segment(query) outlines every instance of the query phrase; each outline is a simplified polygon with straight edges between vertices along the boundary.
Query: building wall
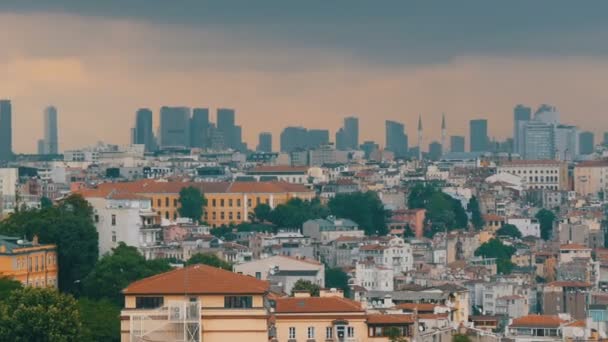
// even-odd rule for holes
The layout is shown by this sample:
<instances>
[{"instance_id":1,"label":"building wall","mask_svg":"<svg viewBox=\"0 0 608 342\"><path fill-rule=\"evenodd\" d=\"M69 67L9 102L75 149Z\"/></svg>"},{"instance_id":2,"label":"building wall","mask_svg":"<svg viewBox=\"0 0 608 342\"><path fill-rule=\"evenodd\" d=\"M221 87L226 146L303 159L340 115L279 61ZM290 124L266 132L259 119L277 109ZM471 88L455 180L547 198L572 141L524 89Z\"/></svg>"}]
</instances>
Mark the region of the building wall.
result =
<instances>
[{"instance_id":1,"label":"building wall","mask_svg":"<svg viewBox=\"0 0 608 342\"><path fill-rule=\"evenodd\" d=\"M365 322L365 316L361 313L346 313L344 314L312 314L294 315L290 317L290 315L277 315L275 324L276 330L276 340L281 342L290 340L299 341L307 341L311 340L322 341L326 341L326 329L330 326L333 330L333 340L337 341L336 328L334 325L334 320L347 320L349 326L354 328L354 337L350 338L345 338L345 341L364 341L368 340L367 326ZM289 327L295 328L296 335L294 340L289 338ZM309 327L313 327L315 333L314 338L308 338L307 332Z\"/></svg>"},{"instance_id":2,"label":"building wall","mask_svg":"<svg viewBox=\"0 0 608 342\"><path fill-rule=\"evenodd\" d=\"M574 188L577 194L583 196L594 195L600 192L608 192L608 165L604 166L589 166L591 167L579 166L575 167L574 172Z\"/></svg>"},{"instance_id":3,"label":"building wall","mask_svg":"<svg viewBox=\"0 0 608 342\"><path fill-rule=\"evenodd\" d=\"M42 287L57 287L58 268L56 247L53 245L42 245L15 249L11 254L3 253L0 248L0 275L9 277L20 282L25 286Z\"/></svg>"}]
</instances>

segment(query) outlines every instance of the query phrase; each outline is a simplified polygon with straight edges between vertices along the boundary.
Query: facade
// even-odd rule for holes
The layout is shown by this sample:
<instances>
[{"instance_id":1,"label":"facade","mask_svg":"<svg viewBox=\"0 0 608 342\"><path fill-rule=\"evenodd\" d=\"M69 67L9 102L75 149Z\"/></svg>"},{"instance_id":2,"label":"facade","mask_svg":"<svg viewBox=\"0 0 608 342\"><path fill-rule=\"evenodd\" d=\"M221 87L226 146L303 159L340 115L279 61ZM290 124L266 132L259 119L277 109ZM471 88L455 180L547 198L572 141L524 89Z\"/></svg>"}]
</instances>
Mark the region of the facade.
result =
<instances>
[{"instance_id":1,"label":"facade","mask_svg":"<svg viewBox=\"0 0 608 342\"><path fill-rule=\"evenodd\" d=\"M366 245L359 247L359 260L362 262L366 262L370 261L379 266L393 270L396 275L413 270L413 253L411 245L402 239L397 237L393 237L387 243Z\"/></svg>"},{"instance_id":2,"label":"facade","mask_svg":"<svg viewBox=\"0 0 608 342\"><path fill-rule=\"evenodd\" d=\"M159 144L161 148L187 148L190 144L190 109L186 107L168 107L161 107L160 114L160 142Z\"/></svg>"},{"instance_id":3,"label":"facade","mask_svg":"<svg viewBox=\"0 0 608 342\"><path fill-rule=\"evenodd\" d=\"M0 236L0 277L8 277L20 282L23 286L42 287L52 287L57 288L58 271L57 254L57 249L55 245L47 244L40 244L36 235L31 242L17 237Z\"/></svg>"},{"instance_id":4,"label":"facade","mask_svg":"<svg viewBox=\"0 0 608 342\"><path fill-rule=\"evenodd\" d=\"M608 160L600 160L598 161L588 161L577 164L574 169L574 189L578 195L584 196L597 195L600 193L608 193Z\"/></svg>"},{"instance_id":5,"label":"facade","mask_svg":"<svg viewBox=\"0 0 608 342\"><path fill-rule=\"evenodd\" d=\"M146 146L145 147L145 151L150 152L155 149L154 143L153 126L153 114L151 110L146 108L142 108L136 111L136 119L135 130L134 143Z\"/></svg>"},{"instance_id":6,"label":"facade","mask_svg":"<svg viewBox=\"0 0 608 342\"><path fill-rule=\"evenodd\" d=\"M527 160L551 160L555 158L556 151L555 144L555 132L554 125L538 121L530 121L523 124L523 144L524 148L522 157Z\"/></svg>"},{"instance_id":7,"label":"facade","mask_svg":"<svg viewBox=\"0 0 608 342\"><path fill-rule=\"evenodd\" d=\"M517 318L525 316L529 313L529 307L527 298L523 296L517 295L513 295L509 296L505 296L497 298L496 303L496 315L504 315L510 318Z\"/></svg>"},{"instance_id":8,"label":"facade","mask_svg":"<svg viewBox=\"0 0 608 342\"><path fill-rule=\"evenodd\" d=\"M507 224L511 224L517 227L517 228L523 236L521 237L532 236L540 238L540 225L537 219L533 218L508 218L506 222Z\"/></svg>"},{"instance_id":9,"label":"facade","mask_svg":"<svg viewBox=\"0 0 608 342\"><path fill-rule=\"evenodd\" d=\"M359 229L358 224L351 220L347 219L340 219L333 217L329 217L325 219L321 219L309 220L305 222L302 227L302 231L303 235L310 237L315 240L324 244L331 242L342 236L349 237L364 237L364 231Z\"/></svg>"},{"instance_id":10,"label":"facade","mask_svg":"<svg viewBox=\"0 0 608 342\"><path fill-rule=\"evenodd\" d=\"M579 135L579 153L582 155L588 155L593 153L595 145L594 140L594 133L592 132L587 131L585 132L581 132Z\"/></svg>"},{"instance_id":11,"label":"facade","mask_svg":"<svg viewBox=\"0 0 608 342\"><path fill-rule=\"evenodd\" d=\"M121 342L140 341L207 341L211 342L230 341L254 341L264 342L268 341L268 313L265 301L268 290L268 283L257 279L204 265L195 265L136 281L123 290L125 297L125 306L121 313Z\"/></svg>"},{"instance_id":12,"label":"facade","mask_svg":"<svg viewBox=\"0 0 608 342\"><path fill-rule=\"evenodd\" d=\"M568 190L568 171L566 162L547 160L513 160L515 161L505 162L497 167L497 173L508 173L522 178L525 189L539 189L562 190Z\"/></svg>"},{"instance_id":13,"label":"facade","mask_svg":"<svg viewBox=\"0 0 608 342\"><path fill-rule=\"evenodd\" d=\"M264 152L268 153L272 152L272 134L268 132L263 132L259 134L259 140L258 145L256 149L256 151L260 152Z\"/></svg>"},{"instance_id":14,"label":"facade","mask_svg":"<svg viewBox=\"0 0 608 342\"><path fill-rule=\"evenodd\" d=\"M479 119L475 120L470 120L470 152L484 152L488 151L488 145L489 141L488 134L488 125L487 120L483 119Z\"/></svg>"},{"instance_id":15,"label":"facade","mask_svg":"<svg viewBox=\"0 0 608 342\"><path fill-rule=\"evenodd\" d=\"M17 187L19 179L18 168L0 168L0 214L13 212L17 204Z\"/></svg>"},{"instance_id":16,"label":"facade","mask_svg":"<svg viewBox=\"0 0 608 342\"><path fill-rule=\"evenodd\" d=\"M12 108L10 100L0 100L0 162L4 161L13 160L12 139Z\"/></svg>"},{"instance_id":17,"label":"facade","mask_svg":"<svg viewBox=\"0 0 608 342\"><path fill-rule=\"evenodd\" d=\"M572 161L575 160L578 154L578 128L575 126L562 125L558 125L554 127L555 135L555 159L560 160Z\"/></svg>"},{"instance_id":18,"label":"facade","mask_svg":"<svg viewBox=\"0 0 608 342\"><path fill-rule=\"evenodd\" d=\"M450 151L453 153L464 153L465 151L465 137L463 136L451 136L450 139Z\"/></svg>"},{"instance_id":19,"label":"facade","mask_svg":"<svg viewBox=\"0 0 608 342\"><path fill-rule=\"evenodd\" d=\"M395 157L402 158L407 156L408 148L408 138L405 132L405 128L403 124L398 122L387 120L385 123L385 128L386 142L385 149L394 153Z\"/></svg>"}]
</instances>

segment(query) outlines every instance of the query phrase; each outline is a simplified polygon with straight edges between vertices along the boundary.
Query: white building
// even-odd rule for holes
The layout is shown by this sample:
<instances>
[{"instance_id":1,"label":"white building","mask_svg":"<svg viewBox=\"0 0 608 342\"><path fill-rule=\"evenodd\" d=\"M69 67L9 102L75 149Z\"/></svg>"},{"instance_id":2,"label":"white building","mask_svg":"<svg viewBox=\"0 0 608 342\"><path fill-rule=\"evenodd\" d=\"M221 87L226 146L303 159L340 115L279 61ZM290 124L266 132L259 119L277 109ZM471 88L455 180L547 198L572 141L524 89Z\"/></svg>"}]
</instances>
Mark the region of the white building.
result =
<instances>
[{"instance_id":1,"label":"white building","mask_svg":"<svg viewBox=\"0 0 608 342\"><path fill-rule=\"evenodd\" d=\"M541 238L540 228L540 224L537 219L529 218L508 218L506 223L516 226L521 233L522 237L531 236Z\"/></svg>"},{"instance_id":2,"label":"white building","mask_svg":"<svg viewBox=\"0 0 608 342\"><path fill-rule=\"evenodd\" d=\"M513 160L515 161L505 162L497 167L497 174L504 173L509 173L521 177L524 182L524 186L525 190L530 189L568 190L568 173L567 164L561 161L547 160Z\"/></svg>"},{"instance_id":3,"label":"white building","mask_svg":"<svg viewBox=\"0 0 608 342\"><path fill-rule=\"evenodd\" d=\"M369 291L394 291L394 273L393 269L381 266L369 261L361 261L356 263L355 274L355 284L363 287Z\"/></svg>"},{"instance_id":4,"label":"white building","mask_svg":"<svg viewBox=\"0 0 608 342\"><path fill-rule=\"evenodd\" d=\"M413 258L412 247L402 239L397 237L392 237L387 243L364 245L359 248L359 261L363 262L372 261L377 265L386 268L392 269L396 275L398 275L413 269Z\"/></svg>"},{"instance_id":5,"label":"white building","mask_svg":"<svg viewBox=\"0 0 608 342\"><path fill-rule=\"evenodd\" d=\"M0 214L6 213L10 213L14 211L16 204L17 186L19 177L17 168L0 168Z\"/></svg>"},{"instance_id":6,"label":"white building","mask_svg":"<svg viewBox=\"0 0 608 342\"><path fill-rule=\"evenodd\" d=\"M309 220L305 222L302 227L302 231L304 235L324 244L328 243L342 236L349 237L364 237L364 231L359 229L358 224L351 220L336 218L331 216L325 219L321 219Z\"/></svg>"}]
</instances>

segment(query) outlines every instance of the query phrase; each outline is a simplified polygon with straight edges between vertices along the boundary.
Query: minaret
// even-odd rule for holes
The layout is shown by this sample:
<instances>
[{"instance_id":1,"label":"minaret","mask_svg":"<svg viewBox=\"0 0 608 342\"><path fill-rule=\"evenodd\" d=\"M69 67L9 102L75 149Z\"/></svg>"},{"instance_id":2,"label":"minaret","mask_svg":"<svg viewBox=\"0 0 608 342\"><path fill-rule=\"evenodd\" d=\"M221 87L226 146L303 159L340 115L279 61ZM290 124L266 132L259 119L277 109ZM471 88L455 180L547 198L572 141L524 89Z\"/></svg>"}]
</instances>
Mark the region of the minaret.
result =
<instances>
[{"instance_id":1,"label":"minaret","mask_svg":"<svg viewBox=\"0 0 608 342\"><path fill-rule=\"evenodd\" d=\"M419 116L418 127L418 159L421 160L422 160L423 132L423 128L422 124L421 115Z\"/></svg>"},{"instance_id":2,"label":"minaret","mask_svg":"<svg viewBox=\"0 0 608 342\"><path fill-rule=\"evenodd\" d=\"M446 135L447 135L445 118L445 114L443 112L442 116L441 131L441 149L442 155L447 151L446 144Z\"/></svg>"}]
</instances>

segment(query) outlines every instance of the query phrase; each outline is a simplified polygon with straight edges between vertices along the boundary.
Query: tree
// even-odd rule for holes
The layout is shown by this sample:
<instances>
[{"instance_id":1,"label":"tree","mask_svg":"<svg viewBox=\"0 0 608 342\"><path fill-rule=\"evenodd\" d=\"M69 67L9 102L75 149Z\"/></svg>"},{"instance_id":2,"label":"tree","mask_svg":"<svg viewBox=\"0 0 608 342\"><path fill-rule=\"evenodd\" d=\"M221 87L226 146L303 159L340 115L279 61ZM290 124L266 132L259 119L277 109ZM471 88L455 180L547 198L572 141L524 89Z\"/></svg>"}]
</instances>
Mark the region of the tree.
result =
<instances>
[{"instance_id":1,"label":"tree","mask_svg":"<svg viewBox=\"0 0 608 342\"><path fill-rule=\"evenodd\" d=\"M2 276L1 278L0 276L0 300L1 300L8 297L12 292L21 288L22 286L20 282L12 279L11 278Z\"/></svg>"},{"instance_id":2,"label":"tree","mask_svg":"<svg viewBox=\"0 0 608 342\"><path fill-rule=\"evenodd\" d=\"M42 209L49 208L53 206L53 204L52 200L47 197L43 196L40 200L40 205Z\"/></svg>"},{"instance_id":3,"label":"tree","mask_svg":"<svg viewBox=\"0 0 608 342\"><path fill-rule=\"evenodd\" d=\"M334 268L325 268L325 288L334 288L343 290L344 296L346 297L350 297L350 288L348 284L348 276L341 268L338 267Z\"/></svg>"},{"instance_id":4,"label":"tree","mask_svg":"<svg viewBox=\"0 0 608 342\"><path fill-rule=\"evenodd\" d=\"M481 230L484 226L485 223L481 214L479 203L476 197L472 196L467 206L468 211L471 213L471 222L475 229L477 230Z\"/></svg>"},{"instance_id":5,"label":"tree","mask_svg":"<svg viewBox=\"0 0 608 342\"><path fill-rule=\"evenodd\" d=\"M81 317L83 328L83 340L94 342L116 342L120 341L120 313L121 307L105 299L97 301L87 298L80 298L78 305Z\"/></svg>"},{"instance_id":6,"label":"tree","mask_svg":"<svg viewBox=\"0 0 608 342\"><path fill-rule=\"evenodd\" d=\"M180 206L178 209L179 215L182 217L186 217L191 219L195 222L200 221L203 214L203 209L206 204L206 200L204 196L198 188L191 186L181 189L179 196L179 200Z\"/></svg>"},{"instance_id":7,"label":"tree","mask_svg":"<svg viewBox=\"0 0 608 342\"><path fill-rule=\"evenodd\" d=\"M346 194L339 194L330 200L328 204L331 214L340 218L346 218L354 221L364 230L366 235L385 235L388 233L387 224L388 213L376 192L369 191L367 192L357 192Z\"/></svg>"},{"instance_id":8,"label":"tree","mask_svg":"<svg viewBox=\"0 0 608 342\"><path fill-rule=\"evenodd\" d=\"M135 247L128 246L121 241L117 247L113 249L113 253L103 256L95 266L87 277L83 280L83 291L86 296L92 299L106 299L119 306L123 306L123 299L122 290L128 286L132 282L157 274L169 271L171 268L168 262L164 260L154 260L148 261L139 253Z\"/></svg>"},{"instance_id":9,"label":"tree","mask_svg":"<svg viewBox=\"0 0 608 342\"><path fill-rule=\"evenodd\" d=\"M271 211L272 211L271 207L267 204L263 203L259 203L255 208L254 211L255 219L262 222L268 220L270 216Z\"/></svg>"},{"instance_id":10,"label":"tree","mask_svg":"<svg viewBox=\"0 0 608 342\"><path fill-rule=\"evenodd\" d=\"M408 204L411 209L426 209L425 222L427 229L424 234L430 238L438 232L450 231L456 229L466 228L468 224L468 217L460 201L444 193L436 185L429 185L417 184L411 188L408 197Z\"/></svg>"},{"instance_id":11,"label":"tree","mask_svg":"<svg viewBox=\"0 0 608 342\"><path fill-rule=\"evenodd\" d=\"M272 210L269 215L268 220L278 227L281 228L300 228L306 220L319 218L329 216L329 210L324 206L316 198L310 201L305 201L299 198L291 198L288 202L279 205Z\"/></svg>"},{"instance_id":12,"label":"tree","mask_svg":"<svg viewBox=\"0 0 608 342\"><path fill-rule=\"evenodd\" d=\"M408 341L407 337L403 336L403 334L402 330L396 327L391 327L386 330L386 336L388 337L389 341L390 342L408 342Z\"/></svg>"},{"instance_id":13,"label":"tree","mask_svg":"<svg viewBox=\"0 0 608 342\"><path fill-rule=\"evenodd\" d=\"M452 342L471 342L471 338L468 336L464 334L454 334L452 338Z\"/></svg>"},{"instance_id":14,"label":"tree","mask_svg":"<svg viewBox=\"0 0 608 342\"><path fill-rule=\"evenodd\" d=\"M197 253L192 256L186 263L186 265L202 264L222 269L232 271L232 264L229 263L221 259L216 255L211 253Z\"/></svg>"},{"instance_id":15,"label":"tree","mask_svg":"<svg viewBox=\"0 0 608 342\"><path fill-rule=\"evenodd\" d=\"M20 342L34 341L63 342L82 341L83 330L76 300L70 295L62 294L51 288L39 288L27 287L13 292L4 302L0 303L0 340Z\"/></svg>"},{"instance_id":16,"label":"tree","mask_svg":"<svg viewBox=\"0 0 608 342\"><path fill-rule=\"evenodd\" d=\"M511 257L516 251L515 247L504 245L499 239L492 239L487 242L481 245L475 252L475 256L482 256L485 258L495 258L497 266L497 272L500 273L506 274L510 273L514 266L512 262L510 261Z\"/></svg>"},{"instance_id":17,"label":"tree","mask_svg":"<svg viewBox=\"0 0 608 342\"><path fill-rule=\"evenodd\" d=\"M538 220L540 224L541 236L542 239L546 240L550 240L553 232L553 225L556 219L555 215L552 211L545 209L541 209L535 216L537 220Z\"/></svg>"},{"instance_id":18,"label":"tree","mask_svg":"<svg viewBox=\"0 0 608 342\"><path fill-rule=\"evenodd\" d=\"M307 291L311 294L310 295L314 297L318 297L320 294L320 289L321 289L319 285L315 284L310 281L302 279L299 279L294 285L292 289L292 297L296 291Z\"/></svg>"},{"instance_id":19,"label":"tree","mask_svg":"<svg viewBox=\"0 0 608 342\"><path fill-rule=\"evenodd\" d=\"M57 244L59 269L58 280L60 290L67 293L78 294L80 281L88 274L98 260L98 234L93 221L93 210L89 203L79 195L71 195L56 206L39 209L20 211L12 215L7 219L0 222L0 234L16 236L23 236L31 240L36 234L41 244Z\"/></svg>"},{"instance_id":20,"label":"tree","mask_svg":"<svg viewBox=\"0 0 608 342\"><path fill-rule=\"evenodd\" d=\"M509 236L515 238L521 238L522 236L521 232L519 230L515 225L511 224L506 224L496 231L496 235L499 236Z\"/></svg>"}]
</instances>

